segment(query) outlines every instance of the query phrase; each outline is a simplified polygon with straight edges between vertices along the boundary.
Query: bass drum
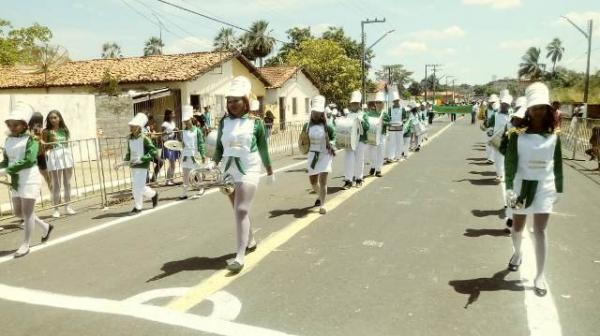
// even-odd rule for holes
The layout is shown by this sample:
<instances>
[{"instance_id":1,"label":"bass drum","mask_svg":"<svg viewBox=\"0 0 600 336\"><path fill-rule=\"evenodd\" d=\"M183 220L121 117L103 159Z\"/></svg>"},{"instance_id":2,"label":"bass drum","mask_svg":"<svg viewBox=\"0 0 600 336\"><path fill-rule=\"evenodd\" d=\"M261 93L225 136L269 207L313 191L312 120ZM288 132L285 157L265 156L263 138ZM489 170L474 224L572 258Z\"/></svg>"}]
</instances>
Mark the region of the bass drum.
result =
<instances>
[{"instance_id":1,"label":"bass drum","mask_svg":"<svg viewBox=\"0 0 600 336\"><path fill-rule=\"evenodd\" d=\"M427 129L425 125L421 122L416 122L415 127L415 132L417 136L420 136L426 133L427 131Z\"/></svg>"},{"instance_id":2,"label":"bass drum","mask_svg":"<svg viewBox=\"0 0 600 336\"><path fill-rule=\"evenodd\" d=\"M380 118L376 117L369 117L368 119L369 125L369 129L367 133L367 142L365 142L369 145L377 146L381 143L382 135L382 122Z\"/></svg>"},{"instance_id":3,"label":"bass drum","mask_svg":"<svg viewBox=\"0 0 600 336\"><path fill-rule=\"evenodd\" d=\"M336 144L337 148L342 149L347 149L356 150L358 144L359 138L359 120L355 118L344 117L336 119L335 123L336 127Z\"/></svg>"},{"instance_id":4,"label":"bass drum","mask_svg":"<svg viewBox=\"0 0 600 336\"><path fill-rule=\"evenodd\" d=\"M216 130L212 130L206 137L205 141L206 153L206 157L210 159L213 157L216 150L218 131Z\"/></svg>"}]
</instances>

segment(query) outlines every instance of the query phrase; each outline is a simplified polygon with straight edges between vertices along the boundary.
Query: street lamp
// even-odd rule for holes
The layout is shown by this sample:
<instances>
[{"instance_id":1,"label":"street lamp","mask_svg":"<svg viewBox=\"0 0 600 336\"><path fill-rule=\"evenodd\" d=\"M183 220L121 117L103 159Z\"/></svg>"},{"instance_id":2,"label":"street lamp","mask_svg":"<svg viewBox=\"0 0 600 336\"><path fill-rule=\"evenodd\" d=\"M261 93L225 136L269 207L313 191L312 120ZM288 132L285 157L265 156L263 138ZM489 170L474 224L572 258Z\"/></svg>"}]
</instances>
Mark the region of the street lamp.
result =
<instances>
[{"instance_id":1,"label":"street lamp","mask_svg":"<svg viewBox=\"0 0 600 336\"><path fill-rule=\"evenodd\" d=\"M593 20L588 20L588 31L587 33L581 28L572 21L572 20L565 16L560 16L571 24L585 36L588 42L587 62L586 73L585 85L584 90L584 103L587 104L588 100L589 85L590 71L590 66L591 50L592 40Z\"/></svg>"}]
</instances>

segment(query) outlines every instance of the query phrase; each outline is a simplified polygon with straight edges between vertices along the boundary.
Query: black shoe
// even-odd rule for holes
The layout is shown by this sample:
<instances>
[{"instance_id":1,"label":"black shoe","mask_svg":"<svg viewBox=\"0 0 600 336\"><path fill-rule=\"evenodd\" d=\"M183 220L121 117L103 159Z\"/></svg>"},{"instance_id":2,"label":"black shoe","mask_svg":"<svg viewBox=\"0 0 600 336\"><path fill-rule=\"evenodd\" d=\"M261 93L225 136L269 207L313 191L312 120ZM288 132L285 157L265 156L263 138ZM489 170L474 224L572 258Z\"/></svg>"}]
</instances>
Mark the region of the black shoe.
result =
<instances>
[{"instance_id":1,"label":"black shoe","mask_svg":"<svg viewBox=\"0 0 600 336\"><path fill-rule=\"evenodd\" d=\"M508 270L512 272L517 272L522 262L522 260L519 261L519 264L512 264L512 256L510 260L509 259Z\"/></svg>"},{"instance_id":2,"label":"black shoe","mask_svg":"<svg viewBox=\"0 0 600 336\"><path fill-rule=\"evenodd\" d=\"M370 177L371 176L375 174L375 169L373 168L371 168L369 172Z\"/></svg>"},{"instance_id":3,"label":"black shoe","mask_svg":"<svg viewBox=\"0 0 600 336\"><path fill-rule=\"evenodd\" d=\"M157 193L156 191L155 196L153 196L151 200L152 200L152 204L153 208L156 207L156 206L158 202L158 191Z\"/></svg>"},{"instance_id":4,"label":"black shoe","mask_svg":"<svg viewBox=\"0 0 600 336\"><path fill-rule=\"evenodd\" d=\"M241 264L237 261L233 261L232 263L227 266L227 270L228 270L233 274L237 274L243 269L244 265Z\"/></svg>"},{"instance_id":5,"label":"black shoe","mask_svg":"<svg viewBox=\"0 0 600 336\"><path fill-rule=\"evenodd\" d=\"M49 224L49 228L47 234L43 237L41 239L41 243L45 243L50 237L51 232L53 231L54 227L52 224Z\"/></svg>"},{"instance_id":6,"label":"black shoe","mask_svg":"<svg viewBox=\"0 0 600 336\"><path fill-rule=\"evenodd\" d=\"M544 297L547 293L547 289L537 288L539 287L534 287L534 291L537 296L540 297Z\"/></svg>"},{"instance_id":7,"label":"black shoe","mask_svg":"<svg viewBox=\"0 0 600 336\"><path fill-rule=\"evenodd\" d=\"M421 148L419 145L415 150L415 152L419 152Z\"/></svg>"},{"instance_id":8,"label":"black shoe","mask_svg":"<svg viewBox=\"0 0 600 336\"><path fill-rule=\"evenodd\" d=\"M321 206L321 202L320 199L317 199L315 202L314 207L319 207Z\"/></svg>"},{"instance_id":9,"label":"black shoe","mask_svg":"<svg viewBox=\"0 0 600 336\"><path fill-rule=\"evenodd\" d=\"M131 212L132 215L133 213L133 215L141 213L143 211L140 209L138 209L134 207Z\"/></svg>"},{"instance_id":10,"label":"black shoe","mask_svg":"<svg viewBox=\"0 0 600 336\"><path fill-rule=\"evenodd\" d=\"M354 185L358 188L362 187L363 183L363 180L361 179L357 180L356 181L356 185Z\"/></svg>"},{"instance_id":11,"label":"black shoe","mask_svg":"<svg viewBox=\"0 0 600 336\"><path fill-rule=\"evenodd\" d=\"M188 196L186 195L181 195L183 196L179 196L178 199L180 200L184 200L188 199Z\"/></svg>"},{"instance_id":12,"label":"black shoe","mask_svg":"<svg viewBox=\"0 0 600 336\"><path fill-rule=\"evenodd\" d=\"M513 224L513 219L509 218L508 220L507 218L506 225L508 228L512 228Z\"/></svg>"},{"instance_id":13,"label":"black shoe","mask_svg":"<svg viewBox=\"0 0 600 336\"><path fill-rule=\"evenodd\" d=\"M245 253L248 254L253 252L256 251L257 247L257 242L255 245L250 247L250 246L246 248Z\"/></svg>"},{"instance_id":14,"label":"black shoe","mask_svg":"<svg viewBox=\"0 0 600 336\"><path fill-rule=\"evenodd\" d=\"M382 177L382 173L379 171L377 171L375 175L377 177Z\"/></svg>"},{"instance_id":15,"label":"black shoe","mask_svg":"<svg viewBox=\"0 0 600 336\"><path fill-rule=\"evenodd\" d=\"M345 190L347 190L352 187L352 182L350 181L345 181L344 186L342 188Z\"/></svg>"}]
</instances>

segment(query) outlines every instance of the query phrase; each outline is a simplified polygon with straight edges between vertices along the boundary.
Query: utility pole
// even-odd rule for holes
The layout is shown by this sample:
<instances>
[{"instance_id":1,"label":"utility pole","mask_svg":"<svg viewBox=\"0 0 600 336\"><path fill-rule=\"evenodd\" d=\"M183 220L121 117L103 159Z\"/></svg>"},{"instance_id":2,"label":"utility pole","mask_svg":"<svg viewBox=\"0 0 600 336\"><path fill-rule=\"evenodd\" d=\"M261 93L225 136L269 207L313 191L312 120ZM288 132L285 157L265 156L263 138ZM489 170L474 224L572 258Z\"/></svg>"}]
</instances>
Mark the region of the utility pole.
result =
<instances>
[{"instance_id":1,"label":"utility pole","mask_svg":"<svg viewBox=\"0 0 600 336\"><path fill-rule=\"evenodd\" d=\"M565 19L570 23L583 34L586 38L588 43L587 60L586 74L584 92L584 103L587 104L588 100L589 89L590 67L591 50L592 42L593 20L588 20L588 31L587 33L566 16L560 16Z\"/></svg>"},{"instance_id":2,"label":"utility pole","mask_svg":"<svg viewBox=\"0 0 600 336\"><path fill-rule=\"evenodd\" d=\"M159 17L154 12L153 14L158 22L159 30L159 39L161 44L163 44L162 35L163 24ZM160 51L162 55L162 47L160 47Z\"/></svg>"},{"instance_id":3,"label":"utility pole","mask_svg":"<svg viewBox=\"0 0 600 336\"><path fill-rule=\"evenodd\" d=\"M435 102L435 77L436 67L440 67L442 65L440 64L426 64L425 67L425 96L424 94L425 101L427 101L428 95L427 96L428 86L427 84L428 80L427 71L429 67L433 68L434 74L433 88L434 94L434 104Z\"/></svg>"},{"instance_id":4,"label":"utility pole","mask_svg":"<svg viewBox=\"0 0 600 336\"><path fill-rule=\"evenodd\" d=\"M440 64L432 64L431 66L433 69L433 89L432 87L433 93L433 101L432 105L435 105L435 101L436 85L436 72L438 69L436 68L443 66Z\"/></svg>"},{"instance_id":5,"label":"utility pole","mask_svg":"<svg viewBox=\"0 0 600 336\"><path fill-rule=\"evenodd\" d=\"M452 98L453 98L452 100L454 105L456 104L455 93L455 80L453 77L452 84Z\"/></svg>"},{"instance_id":6,"label":"utility pole","mask_svg":"<svg viewBox=\"0 0 600 336\"><path fill-rule=\"evenodd\" d=\"M367 19L361 22L361 39L362 49L361 72L361 82L363 101L366 103L366 58L367 49L366 46L366 35L364 31L364 26L367 24L379 23L383 23L386 21L385 17L381 21L377 18L373 19Z\"/></svg>"}]
</instances>

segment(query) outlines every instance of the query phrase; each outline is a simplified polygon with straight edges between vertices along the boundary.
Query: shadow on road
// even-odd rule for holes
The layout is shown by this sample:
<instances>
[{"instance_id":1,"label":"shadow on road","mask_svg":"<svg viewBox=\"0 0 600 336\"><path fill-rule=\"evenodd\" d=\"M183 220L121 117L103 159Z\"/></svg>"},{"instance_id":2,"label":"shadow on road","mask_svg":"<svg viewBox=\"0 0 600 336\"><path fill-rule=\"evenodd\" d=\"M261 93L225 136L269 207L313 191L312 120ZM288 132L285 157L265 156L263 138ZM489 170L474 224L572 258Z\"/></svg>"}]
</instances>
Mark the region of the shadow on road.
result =
<instances>
[{"instance_id":1,"label":"shadow on road","mask_svg":"<svg viewBox=\"0 0 600 336\"><path fill-rule=\"evenodd\" d=\"M481 162L469 162L468 164L472 165L481 166L491 166L492 164L493 163Z\"/></svg>"},{"instance_id":2,"label":"shadow on road","mask_svg":"<svg viewBox=\"0 0 600 336\"><path fill-rule=\"evenodd\" d=\"M485 158L466 158L466 160L475 161L487 161L487 159Z\"/></svg>"},{"instance_id":3,"label":"shadow on road","mask_svg":"<svg viewBox=\"0 0 600 336\"><path fill-rule=\"evenodd\" d=\"M305 168L300 168L298 169L294 169L283 171L286 173L295 173L299 172L306 173L309 171Z\"/></svg>"},{"instance_id":4,"label":"shadow on road","mask_svg":"<svg viewBox=\"0 0 600 336\"><path fill-rule=\"evenodd\" d=\"M482 172L475 171L471 171L468 173L482 176L495 177L496 175L496 173L492 171L480 171Z\"/></svg>"},{"instance_id":5,"label":"shadow on road","mask_svg":"<svg viewBox=\"0 0 600 336\"><path fill-rule=\"evenodd\" d=\"M453 181L455 182L463 182L467 181L471 183L473 185L481 186L494 185L498 185L498 182L493 178L486 178L484 179L463 179Z\"/></svg>"},{"instance_id":6,"label":"shadow on road","mask_svg":"<svg viewBox=\"0 0 600 336\"><path fill-rule=\"evenodd\" d=\"M509 237L510 235L511 234L505 232L504 229L466 229L465 233L463 235L467 237L479 237L484 236L503 237Z\"/></svg>"},{"instance_id":7,"label":"shadow on road","mask_svg":"<svg viewBox=\"0 0 600 336\"><path fill-rule=\"evenodd\" d=\"M497 216L501 219L503 219L505 215L505 210L502 208L498 210L476 210L478 209L471 210L471 212L474 216L479 218L491 216Z\"/></svg>"},{"instance_id":8,"label":"shadow on road","mask_svg":"<svg viewBox=\"0 0 600 336\"><path fill-rule=\"evenodd\" d=\"M13 254L18 250L16 249L12 250L8 250L0 251L0 257L2 257Z\"/></svg>"},{"instance_id":9,"label":"shadow on road","mask_svg":"<svg viewBox=\"0 0 600 336\"><path fill-rule=\"evenodd\" d=\"M344 188L340 187L328 187L327 190L327 194L330 195L337 193L344 190Z\"/></svg>"},{"instance_id":10,"label":"shadow on road","mask_svg":"<svg viewBox=\"0 0 600 336\"><path fill-rule=\"evenodd\" d=\"M111 213L107 213L92 217L92 219L96 219L113 218L119 218L124 217L131 216L131 211L124 211L126 212Z\"/></svg>"},{"instance_id":11,"label":"shadow on road","mask_svg":"<svg viewBox=\"0 0 600 336\"><path fill-rule=\"evenodd\" d=\"M270 215L269 218L274 218L286 215L293 215L295 219L296 218L302 218L307 216L312 206L307 206L309 207L299 208L295 208L283 210L274 210L270 211Z\"/></svg>"},{"instance_id":12,"label":"shadow on road","mask_svg":"<svg viewBox=\"0 0 600 336\"><path fill-rule=\"evenodd\" d=\"M477 301L480 296L481 292L488 291L498 291L502 290L513 291L524 291L525 289L522 285L522 280L505 280L505 277L511 272L507 270L503 270L496 273L490 278L481 278L462 280L451 280L448 284L453 287L455 291L461 294L469 295L467 302L464 307L466 309L472 304Z\"/></svg>"},{"instance_id":13,"label":"shadow on road","mask_svg":"<svg viewBox=\"0 0 600 336\"><path fill-rule=\"evenodd\" d=\"M235 258L235 253L231 253L229 254L213 258L207 257L193 257L181 260L173 261L165 263L161 268L162 273L155 276L145 281L148 282L156 281L181 272L186 271L218 270L226 269L227 265L227 260Z\"/></svg>"}]
</instances>

